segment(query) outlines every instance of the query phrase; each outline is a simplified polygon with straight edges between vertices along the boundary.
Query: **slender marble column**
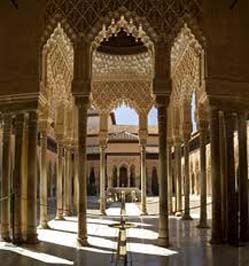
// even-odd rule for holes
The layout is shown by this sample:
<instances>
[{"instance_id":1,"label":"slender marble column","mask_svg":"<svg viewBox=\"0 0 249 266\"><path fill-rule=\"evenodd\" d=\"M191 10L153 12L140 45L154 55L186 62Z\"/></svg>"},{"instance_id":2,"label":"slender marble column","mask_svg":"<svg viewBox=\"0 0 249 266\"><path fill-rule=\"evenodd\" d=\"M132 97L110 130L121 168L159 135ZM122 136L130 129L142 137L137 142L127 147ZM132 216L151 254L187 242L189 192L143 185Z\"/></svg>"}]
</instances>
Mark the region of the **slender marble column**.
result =
<instances>
[{"instance_id":1,"label":"slender marble column","mask_svg":"<svg viewBox=\"0 0 249 266\"><path fill-rule=\"evenodd\" d=\"M37 233L37 164L38 160L37 155L37 137L38 129L37 131L38 122L38 115L36 111L29 111L29 131L28 154L28 173L27 204L28 211L27 224L27 243L31 243L34 244L38 242Z\"/></svg>"},{"instance_id":2,"label":"slender marble column","mask_svg":"<svg viewBox=\"0 0 249 266\"><path fill-rule=\"evenodd\" d=\"M190 191L189 172L189 143L190 135L188 134L187 133L184 137L184 173L185 177L184 182L184 213L182 219L187 220L192 220L192 218L190 215Z\"/></svg>"},{"instance_id":3,"label":"slender marble column","mask_svg":"<svg viewBox=\"0 0 249 266\"><path fill-rule=\"evenodd\" d=\"M200 142L200 168L201 176L200 180L201 184L201 192L200 190L201 197L200 202L201 200L200 215L200 221L198 226L196 227L201 228L209 228L208 224L207 223L207 188L206 169L206 150L207 132L208 128L207 127L203 128L200 127L200 136L199 134Z\"/></svg>"},{"instance_id":4,"label":"slender marble column","mask_svg":"<svg viewBox=\"0 0 249 266\"><path fill-rule=\"evenodd\" d=\"M117 169L117 187L120 187L120 169Z\"/></svg>"},{"instance_id":5,"label":"slender marble column","mask_svg":"<svg viewBox=\"0 0 249 266\"><path fill-rule=\"evenodd\" d=\"M169 236L168 213L168 191L167 168L167 110L166 103L160 102L158 105L158 118L159 140L159 164L160 168L159 179L159 213L160 211L159 220L159 244L167 247L169 244Z\"/></svg>"},{"instance_id":6,"label":"slender marble column","mask_svg":"<svg viewBox=\"0 0 249 266\"><path fill-rule=\"evenodd\" d=\"M57 174L56 187L57 185L56 192L57 205L56 208L57 208L56 213L56 220L64 220L63 215L63 146L62 144L58 142L57 145Z\"/></svg>"},{"instance_id":7,"label":"slender marble column","mask_svg":"<svg viewBox=\"0 0 249 266\"><path fill-rule=\"evenodd\" d=\"M10 158L11 136L11 128L12 118L10 114L4 114L3 117L3 145L2 166L2 177L1 196L2 200L1 201L1 235L3 240L9 242L10 240L10 185Z\"/></svg>"},{"instance_id":8,"label":"slender marble column","mask_svg":"<svg viewBox=\"0 0 249 266\"><path fill-rule=\"evenodd\" d=\"M87 224L86 220L87 216L86 217L87 205L87 186L86 169L87 165L86 150L87 125L87 114L88 102L88 98L84 97L84 98L77 98L78 116L78 146L79 152L78 150L79 160L79 166L78 170L79 178L78 213L78 241L83 245L87 245Z\"/></svg>"},{"instance_id":9,"label":"slender marble column","mask_svg":"<svg viewBox=\"0 0 249 266\"><path fill-rule=\"evenodd\" d=\"M226 141L227 161L227 202L228 206L227 229L227 237L228 243L236 245L238 244L238 233L239 235L238 226L238 202L236 189L235 184L235 173L234 150L234 127L233 114L230 112L224 112L225 122Z\"/></svg>"},{"instance_id":10,"label":"slender marble column","mask_svg":"<svg viewBox=\"0 0 249 266\"><path fill-rule=\"evenodd\" d=\"M222 211L221 204L221 191L220 168L220 156L219 133L219 114L217 109L213 107L210 107L210 126L211 148L211 160L212 182L212 202L213 200L212 207L212 229L211 244L218 244L222 243L222 231L223 225L222 227L221 209Z\"/></svg>"},{"instance_id":11,"label":"slender marble column","mask_svg":"<svg viewBox=\"0 0 249 266\"><path fill-rule=\"evenodd\" d=\"M131 182L130 178L131 176L130 169L128 166L127 171L128 185L129 188L131 184L130 180Z\"/></svg>"},{"instance_id":12,"label":"slender marble column","mask_svg":"<svg viewBox=\"0 0 249 266\"><path fill-rule=\"evenodd\" d=\"M13 243L17 243L19 244L23 242L22 229L22 221L21 217L22 213L21 202L21 196L22 174L22 150L23 146L22 144L23 140L24 124L24 114L21 113L16 115L15 126L15 162L13 178L13 182L14 204L14 226Z\"/></svg>"},{"instance_id":13,"label":"slender marble column","mask_svg":"<svg viewBox=\"0 0 249 266\"><path fill-rule=\"evenodd\" d=\"M220 135L219 133L220 149L220 168L221 188L221 196L222 202L221 200L222 208L221 214L222 220L222 237L225 242L227 239L227 218L228 212L227 197L228 199L227 192L228 194L227 185L227 161L226 140L225 128L224 117L224 113L220 111L219 116L219 129Z\"/></svg>"},{"instance_id":14,"label":"slender marble column","mask_svg":"<svg viewBox=\"0 0 249 266\"><path fill-rule=\"evenodd\" d=\"M71 191L72 183L71 170L72 162L71 151L71 147L67 147L65 154L65 170L64 189L64 210L63 212L64 216L69 216L72 214L71 211Z\"/></svg>"},{"instance_id":15,"label":"slender marble column","mask_svg":"<svg viewBox=\"0 0 249 266\"><path fill-rule=\"evenodd\" d=\"M146 194L146 183L147 185L146 178L147 180L146 171L146 146L143 142L141 145L140 143L141 159L141 178L141 209L143 214L147 214Z\"/></svg>"},{"instance_id":16,"label":"slender marble column","mask_svg":"<svg viewBox=\"0 0 249 266\"><path fill-rule=\"evenodd\" d=\"M78 154L78 148L75 148L74 153L74 207L77 213L78 207L78 191L79 187L78 180L78 169L79 165L78 163L79 159Z\"/></svg>"},{"instance_id":17,"label":"slender marble column","mask_svg":"<svg viewBox=\"0 0 249 266\"><path fill-rule=\"evenodd\" d=\"M40 180L40 227L45 229L49 229L48 222L48 209L47 190L47 141L47 132L43 129L40 133L40 161L41 165Z\"/></svg>"},{"instance_id":18,"label":"slender marble column","mask_svg":"<svg viewBox=\"0 0 249 266\"><path fill-rule=\"evenodd\" d=\"M106 143L102 143L101 145L100 143L100 212L102 215L106 215L105 210L106 210L106 206L105 189L106 165L106 156L105 158Z\"/></svg>"},{"instance_id":19,"label":"slender marble column","mask_svg":"<svg viewBox=\"0 0 249 266\"><path fill-rule=\"evenodd\" d=\"M168 198L169 204L169 213L172 214L173 214L173 210L172 193L173 195L172 190L172 160L171 147L172 143L170 142L168 142L167 152L168 152L167 158L168 160L168 194L169 200Z\"/></svg>"},{"instance_id":20,"label":"slender marble column","mask_svg":"<svg viewBox=\"0 0 249 266\"><path fill-rule=\"evenodd\" d=\"M175 177L177 181L176 194L177 207L176 214L177 216L181 215L182 209L182 185L181 168L181 143L179 142L178 141L175 145Z\"/></svg>"},{"instance_id":21,"label":"slender marble column","mask_svg":"<svg viewBox=\"0 0 249 266\"><path fill-rule=\"evenodd\" d=\"M240 223L240 229L239 233L240 241L243 242L247 242L249 241L249 237L248 206L248 167L247 156L248 152L247 147L247 113L239 113L238 116L238 127L239 149L239 201Z\"/></svg>"}]
</instances>

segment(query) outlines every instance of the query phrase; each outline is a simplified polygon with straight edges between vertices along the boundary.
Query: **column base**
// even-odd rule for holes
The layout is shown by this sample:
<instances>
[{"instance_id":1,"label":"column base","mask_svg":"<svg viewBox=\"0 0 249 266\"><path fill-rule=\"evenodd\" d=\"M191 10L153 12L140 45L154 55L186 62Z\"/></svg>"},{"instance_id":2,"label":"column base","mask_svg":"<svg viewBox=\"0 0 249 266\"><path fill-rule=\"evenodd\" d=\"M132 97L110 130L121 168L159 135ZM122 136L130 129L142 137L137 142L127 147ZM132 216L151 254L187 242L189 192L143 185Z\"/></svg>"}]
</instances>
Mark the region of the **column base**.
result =
<instances>
[{"instance_id":1,"label":"column base","mask_svg":"<svg viewBox=\"0 0 249 266\"><path fill-rule=\"evenodd\" d=\"M28 244L39 244L40 242L38 238L38 235L37 234L33 234L31 235L27 235L27 237L25 243Z\"/></svg>"},{"instance_id":2,"label":"column base","mask_svg":"<svg viewBox=\"0 0 249 266\"><path fill-rule=\"evenodd\" d=\"M82 238L84 239L80 238L77 238L77 240L80 246L89 246L89 244L87 240L87 238Z\"/></svg>"},{"instance_id":3,"label":"column base","mask_svg":"<svg viewBox=\"0 0 249 266\"><path fill-rule=\"evenodd\" d=\"M205 222L200 222L196 227L200 229L210 229L210 226Z\"/></svg>"},{"instance_id":4,"label":"column base","mask_svg":"<svg viewBox=\"0 0 249 266\"><path fill-rule=\"evenodd\" d=\"M103 216L107 216L106 211L104 210L100 210L100 215Z\"/></svg>"},{"instance_id":5,"label":"column base","mask_svg":"<svg viewBox=\"0 0 249 266\"><path fill-rule=\"evenodd\" d=\"M210 244L215 245L219 245L224 244L224 241L221 239L216 239L212 238L210 241Z\"/></svg>"},{"instance_id":6,"label":"column base","mask_svg":"<svg viewBox=\"0 0 249 266\"><path fill-rule=\"evenodd\" d=\"M166 247L166 248L170 246L169 243L169 239L167 238L162 237L158 237L158 245L162 247Z\"/></svg>"},{"instance_id":7,"label":"column base","mask_svg":"<svg viewBox=\"0 0 249 266\"><path fill-rule=\"evenodd\" d=\"M37 227L40 229L50 229L52 228L48 225L47 221L46 223L42 223Z\"/></svg>"},{"instance_id":8,"label":"column base","mask_svg":"<svg viewBox=\"0 0 249 266\"><path fill-rule=\"evenodd\" d=\"M183 214L182 219L183 220L189 220L189 221L194 219L189 215L191 214Z\"/></svg>"},{"instance_id":9,"label":"column base","mask_svg":"<svg viewBox=\"0 0 249 266\"><path fill-rule=\"evenodd\" d=\"M182 216L182 212L178 211L176 212L175 213L176 218L177 217L181 217Z\"/></svg>"},{"instance_id":10,"label":"column base","mask_svg":"<svg viewBox=\"0 0 249 266\"><path fill-rule=\"evenodd\" d=\"M16 245L20 245L24 243L24 241L21 235L19 236L17 236L12 239L12 243Z\"/></svg>"},{"instance_id":11,"label":"column base","mask_svg":"<svg viewBox=\"0 0 249 266\"><path fill-rule=\"evenodd\" d=\"M65 217L64 219L63 215L58 215L60 216L56 216L54 220L59 221L65 221Z\"/></svg>"},{"instance_id":12,"label":"column base","mask_svg":"<svg viewBox=\"0 0 249 266\"><path fill-rule=\"evenodd\" d=\"M72 212L69 210L67 210L63 212L63 216L65 217L66 216L72 216Z\"/></svg>"},{"instance_id":13,"label":"column base","mask_svg":"<svg viewBox=\"0 0 249 266\"><path fill-rule=\"evenodd\" d=\"M140 216L144 216L148 215L148 214L147 210L143 210L140 215Z\"/></svg>"},{"instance_id":14,"label":"column base","mask_svg":"<svg viewBox=\"0 0 249 266\"><path fill-rule=\"evenodd\" d=\"M4 242L6 242L10 243L11 241L11 239L9 235L2 235L1 238Z\"/></svg>"}]
</instances>

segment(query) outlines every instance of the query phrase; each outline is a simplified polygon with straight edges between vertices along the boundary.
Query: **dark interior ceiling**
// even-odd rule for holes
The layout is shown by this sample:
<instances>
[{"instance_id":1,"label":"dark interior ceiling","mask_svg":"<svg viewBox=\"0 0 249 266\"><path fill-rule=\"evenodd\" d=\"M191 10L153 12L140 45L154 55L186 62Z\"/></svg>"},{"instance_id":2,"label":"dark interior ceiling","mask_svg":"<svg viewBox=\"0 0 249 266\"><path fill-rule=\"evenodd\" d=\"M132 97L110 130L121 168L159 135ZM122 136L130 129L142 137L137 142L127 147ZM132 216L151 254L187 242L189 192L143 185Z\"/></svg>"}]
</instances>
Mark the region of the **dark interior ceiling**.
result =
<instances>
[{"instance_id":1,"label":"dark interior ceiling","mask_svg":"<svg viewBox=\"0 0 249 266\"><path fill-rule=\"evenodd\" d=\"M116 55L129 55L143 53L147 51L147 49L143 44L141 40L136 41L136 39L132 36L128 34L122 29L118 32L117 36L112 36L107 40L102 41L100 45L97 49L97 51L104 53Z\"/></svg>"}]
</instances>

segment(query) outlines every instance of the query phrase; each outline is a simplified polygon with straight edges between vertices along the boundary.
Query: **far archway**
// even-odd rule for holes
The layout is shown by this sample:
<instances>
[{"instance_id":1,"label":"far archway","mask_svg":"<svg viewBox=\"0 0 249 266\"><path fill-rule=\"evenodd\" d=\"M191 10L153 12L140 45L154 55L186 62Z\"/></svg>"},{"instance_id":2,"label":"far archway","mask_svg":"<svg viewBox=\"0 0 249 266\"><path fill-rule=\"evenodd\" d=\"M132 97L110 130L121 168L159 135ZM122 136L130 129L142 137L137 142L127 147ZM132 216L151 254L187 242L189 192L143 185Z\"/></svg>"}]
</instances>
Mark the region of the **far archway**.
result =
<instances>
[{"instance_id":1,"label":"far archway","mask_svg":"<svg viewBox=\"0 0 249 266\"><path fill-rule=\"evenodd\" d=\"M121 166L123 167L120 167L119 176L120 174L120 187L127 187L128 185L128 172L126 167L125 166Z\"/></svg>"}]
</instances>

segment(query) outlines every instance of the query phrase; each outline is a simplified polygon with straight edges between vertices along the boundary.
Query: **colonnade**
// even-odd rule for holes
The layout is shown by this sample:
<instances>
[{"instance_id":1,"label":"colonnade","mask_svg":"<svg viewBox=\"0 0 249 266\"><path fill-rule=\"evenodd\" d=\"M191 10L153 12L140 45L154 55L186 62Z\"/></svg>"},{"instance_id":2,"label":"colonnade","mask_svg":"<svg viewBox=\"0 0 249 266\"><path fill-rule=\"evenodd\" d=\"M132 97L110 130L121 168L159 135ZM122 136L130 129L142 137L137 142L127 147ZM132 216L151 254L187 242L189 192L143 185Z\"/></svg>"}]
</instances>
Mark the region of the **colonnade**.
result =
<instances>
[{"instance_id":1,"label":"colonnade","mask_svg":"<svg viewBox=\"0 0 249 266\"><path fill-rule=\"evenodd\" d=\"M244 110L221 110L214 106L212 106L210 110L210 124L211 146L212 184L213 207L212 210L212 243L227 243L237 245L244 242L248 242L249 238L248 209L248 173L247 150L247 112ZM235 172L234 139L234 132L238 131L238 155L239 159L238 170L238 176Z\"/></svg>"},{"instance_id":2,"label":"colonnade","mask_svg":"<svg viewBox=\"0 0 249 266\"><path fill-rule=\"evenodd\" d=\"M30 111L14 113L3 113L3 130L2 173L1 200L1 236L6 242L11 240L15 243L21 243L25 241L28 243L36 243L38 242L36 230L37 224L37 207L35 203L37 199L37 163L38 161L36 149L37 145L38 121L38 115L36 111L30 109ZM11 153L12 147L14 150L14 163L11 159ZM13 173L11 170L11 162L13 162ZM12 137L14 134L14 140Z\"/></svg>"}]
</instances>

